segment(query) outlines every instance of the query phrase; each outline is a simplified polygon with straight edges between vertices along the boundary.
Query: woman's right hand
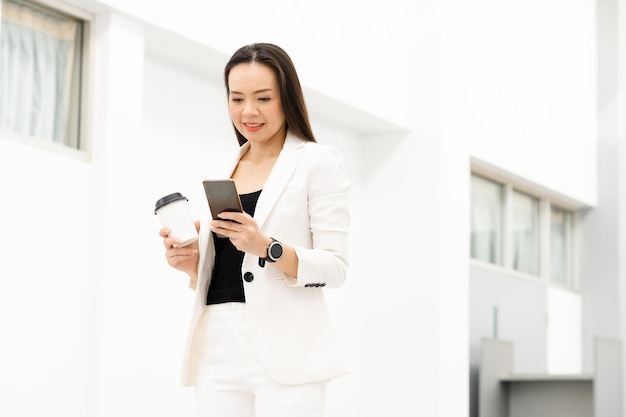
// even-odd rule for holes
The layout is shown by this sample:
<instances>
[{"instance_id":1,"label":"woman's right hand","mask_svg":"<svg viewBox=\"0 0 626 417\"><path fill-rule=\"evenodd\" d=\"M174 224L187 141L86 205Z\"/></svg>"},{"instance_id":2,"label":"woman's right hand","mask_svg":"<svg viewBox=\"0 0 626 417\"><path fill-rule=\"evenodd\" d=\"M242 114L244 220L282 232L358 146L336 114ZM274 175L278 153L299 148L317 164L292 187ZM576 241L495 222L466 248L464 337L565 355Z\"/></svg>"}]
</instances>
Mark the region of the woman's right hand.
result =
<instances>
[{"instance_id":1,"label":"woman's right hand","mask_svg":"<svg viewBox=\"0 0 626 417\"><path fill-rule=\"evenodd\" d=\"M192 278L196 277L199 255L199 245L197 241L183 247L174 247L175 244L180 243L180 240L174 237L169 236L170 230L167 228L161 228L159 234L163 239L163 243L166 249L165 256L169 265L182 272L189 274ZM199 232L200 228L200 224L199 219L195 221L196 230Z\"/></svg>"}]
</instances>

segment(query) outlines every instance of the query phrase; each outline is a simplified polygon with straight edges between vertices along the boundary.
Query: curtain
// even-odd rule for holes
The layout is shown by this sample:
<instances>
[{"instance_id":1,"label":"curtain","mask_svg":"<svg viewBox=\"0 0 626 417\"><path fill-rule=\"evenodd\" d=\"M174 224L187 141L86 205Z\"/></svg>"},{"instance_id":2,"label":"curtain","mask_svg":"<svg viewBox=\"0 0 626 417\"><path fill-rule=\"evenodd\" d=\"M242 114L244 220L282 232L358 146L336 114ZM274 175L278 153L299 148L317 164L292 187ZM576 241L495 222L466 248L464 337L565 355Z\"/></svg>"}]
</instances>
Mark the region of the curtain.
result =
<instances>
[{"instance_id":1,"label":"curtain","mask_svg":"<svg viewBox=\"0 0 626 417\"><path fill-rule=\"evenodd\" d=\"M539 274L539 200L518 192L513 192L512 228L513 269L535 275Z\"/></svg>"},{"instance_id":2,"label":"curtain","mask_svg":"<svg viewBox=\"0 0 626 417\"><path fill-rule=\"evenodd\" d=\"M60 143L66 142L70 111L70 99L72 76L74 69L74 58L79 27L79 22L58 14L18 0L2 0L2 18L0 32L0 127L23 134Z\"/></svg>"},{"instance_id":3,"label":"curtain","mask_svg":"<svg viewBox=\"0 0 626 417\"><path fill-rule=\"evenodd\" d=\"M550 277L552 282L563 285L568 285L568 267L567 269L568 255L567 243L568 241L568 222L569 218L568 213L563 210L552 208L551 215L551 236L550 249L551 255L550 259L551 273Z\"/></svg>"},{"instance_id":4,"label":"curtain","mask_svg":"<svg viewBox=\"0 0 626 417\"><path fill-rule=\"evenodd\" d=\"M502 244L501 240L502 232L502 186L496 183L476 176L472 176L471 193L471 238L470 245L472 258L481 260L496 264L501 264L501 252Z\"/></svg>"}]
</instances>

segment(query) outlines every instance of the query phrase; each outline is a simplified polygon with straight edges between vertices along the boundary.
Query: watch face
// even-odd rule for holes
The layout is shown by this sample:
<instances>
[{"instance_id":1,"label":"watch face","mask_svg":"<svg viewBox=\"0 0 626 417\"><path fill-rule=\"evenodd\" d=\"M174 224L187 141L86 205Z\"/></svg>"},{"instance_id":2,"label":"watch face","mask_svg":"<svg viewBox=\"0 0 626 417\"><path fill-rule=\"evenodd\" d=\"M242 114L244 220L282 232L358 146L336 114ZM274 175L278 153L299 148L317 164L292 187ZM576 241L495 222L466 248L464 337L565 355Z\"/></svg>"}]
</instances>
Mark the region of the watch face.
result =
<instances>
[{"instance_id":1,"label":"watch face","mask_svg":"<svg viewBox=\"0 0 626 417\"><path fill-rule=\"evenodd\" d=\"M277 260L282 256L283 252L283 248L281 244L277 242L275 242L270 245L269 252L269 256L274 259Z\"/></svg>"}]
</instances>

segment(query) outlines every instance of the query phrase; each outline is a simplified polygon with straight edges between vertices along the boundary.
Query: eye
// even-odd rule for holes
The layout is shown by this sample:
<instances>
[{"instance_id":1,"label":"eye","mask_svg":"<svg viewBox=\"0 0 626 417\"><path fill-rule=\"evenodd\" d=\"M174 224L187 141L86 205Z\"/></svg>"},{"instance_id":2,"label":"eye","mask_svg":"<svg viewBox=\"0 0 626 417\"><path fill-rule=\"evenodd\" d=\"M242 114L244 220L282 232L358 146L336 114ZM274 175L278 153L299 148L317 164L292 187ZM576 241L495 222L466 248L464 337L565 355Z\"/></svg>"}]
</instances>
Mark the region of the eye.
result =
<instances>
[{"instance_id":1,"label":"eye","mask_svg":"<svg viewBox=\"0 0 626 417\"><path fill-rule=\"evenodd\" d=\"M262 102L266 102L271 100L271 98L269 97L260 97L258 100Z\"/></svg>"},{"instance_id":2,"label":"eye","mask_svg":"<svg viewBox=\"0 0 626 417\"><path fill-rule=\"evenodd\" d=\"M243 102L243 99L238 97L232 97L231 100L233 103L239 103Z\"/></svg>"}]
</instances>

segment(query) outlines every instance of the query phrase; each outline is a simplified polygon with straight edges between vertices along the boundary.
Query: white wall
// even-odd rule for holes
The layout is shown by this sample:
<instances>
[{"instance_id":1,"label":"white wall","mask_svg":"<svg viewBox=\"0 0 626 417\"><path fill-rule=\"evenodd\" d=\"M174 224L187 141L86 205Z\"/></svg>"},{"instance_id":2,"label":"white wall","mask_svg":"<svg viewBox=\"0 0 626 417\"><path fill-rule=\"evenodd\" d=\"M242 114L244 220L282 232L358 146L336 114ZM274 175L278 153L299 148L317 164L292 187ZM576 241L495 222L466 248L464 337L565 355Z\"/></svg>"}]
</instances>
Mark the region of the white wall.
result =
<instances>
[{"instance_id":1,"label":"white wall","mask_svg":"<svg viewBox=\"0 0 626 417\"><path fill-rule=\"evenodd\" d=\"M557 288L549 288L547 292L547 304L548 308L547 315L547 322L548 365L547 372L557 374L574 374L582 372L583 368L582 349L582 308L581 295Z\"/></svg>"},{"instance_id":2,"label":"white wall","mask_svg":"<svg viewBox=\"0 0 626 417\"><path fill-rule=\"evenodd\" d=\"M460 0L310 2L270 1L261 10L254 1L220 3L220 8L186 0L177 4L129 0L71 1L87 8L112 6L135 17L101 14L98 18L93 160L87 163L1 139L2 181L24 200L27 209L10 208L17 220L5 226L12 238L0 244L1 253L15 254L0 266L1 323L12 343L0 345L0 387L13 394L0 408L15 416L41 414L46 404L29 401L26 369L39 372L35 392L47 390L53 410L68 416L192 415L192 392L177 385L190 293L183 278L165 266L153 207L157 198L174 190L187 194L197 217L206 209L200 187L194 186L212 152L227 153L235 143L222 106L220 69L207 68L206 78L196 71L205 64L172 65L153 50L163 48L166 55L177 56L170 45L149 46L155 28L144 28L138 17L188 39L182 44L220 60L248 42L267 41L282 44L294 59L302 81L319 107L311 109L321 140L337 144L345 157L354 186L355 226L350 284L330 298L346 343L354 353L355 374L333 383L328 415L460 416L468 413L468 272L469 154L584 203L594 203L594 91L589 85L594 75L592 5L589 0L570 2L464 2ZM14 172L34 172L35 165L55 187L79 209L69 212L65 206L50 206L42 217L40 196L24 190L36 189L37 177ZM54 338L41 357L38 338L53 328ZM22 249L47 247L35 265ZM27 223L36 240L20 236L20 224ZM7 314L25 316L18 324L9 322ZM22 327L41 330L24 337ZM51 285L49 270L63 285ZM332 115L330 108L347 110ZM14 283L3 278L18 275Z\"/></svg>"},{"instance_id":3,"label":"white wall","mask_svg":"<svg viewBox=\"0 0 626 417\"><path fill-rule=\"evenodd\" d=\"M102 268L102 320L100 416L167 415L190 413L191 396L178 385L178 368L173 361L181 351L176 341L184 339L185 327L180 325L186 316L185 311L175 307L188 295L184 285L175 285L175 280L167 280L159 273L163 250L158 237L158 221L153 213L154 203L161 195L158 178L171 169L162 156L147 145L143 132L144 90L144 29L120 15L105 16L100 19L99 45L98 104L96 138L100 146L96 150L96 161L101 164L102 176L98 187L103 194L101 247L100 256ZM165 289L169 290L169 297L162 296Z\"/></svg>"},{"instance_id":4,"label":"white wall","mask_svg":"<svg viewBox=\"0 0 626 417\"><path fill-rule=\"evenodd\" d=\"M626 207L626 117L623 117L626 106L626 77L624 73L626 66L626 51L624 47L626 43L626 31L619 29L618 47L616 51L617 59L618 88L619 112L616 135L619 143L618 156L620 163L616 174L617 184L619 191L619 195L617 200L618 212L623 214ZM626 278L626 221L621 217L618 222L617 232L619 237L619 245L617 253L618 261L618 272L617 276L619 297L619 330L618 335L622 342L622 359L626 356L626 323ZM623 0L618 0L618 27L623 28L626 23L626 8ZM622 400L623 415L626 415L626 403ZM622 380L626 380L626 366L622 371Z\"/></svg>"},{"instance_id":5,"label":"white wall","mask_svg":"<svg viewBox=\"0 0 626 417\"><path fill-rule=\"evenodd\" d=\"M89 246L91 240L94 191L92 187L94 172L91 165L75 155L41 148L27 140L11 140L0 134L0 182L2 191L0 225L4 238L0 240L0 375L0 415L15 416L47 415L51 409L60 415L74 416L87 415L95 404L98 374L97 357L93 354L97 349L99 330L96 313L99 305Z\"/></svg>"},{"instance_id":6,"label":"white wall","mask_svg":"<svg viewBox=\"0 0 626 417\"><path fill-rule=\"evenodd\" d=\"M624 261L624 249L626 242L626 230L623 216L626 199L624 185L626 180L624 166L626 150L624 107L625 103L624 88L626 81L623 70L625 62L624 46L626 39L623 27L626 21L626 9L622 0L598 0L597 22L599 27L598 38L598 97L598 119L599 203L596 209L585 215L583 220L584 230L581 250L585 250L581 263L589 278L583 285L584 297L583 301L584 323L583 332L584 342L584 369L593 369L593 337L600 336L624 339L626 332L626 313L624 301L626 297L626 272Z\"/></svg>"},{"instance_id":7,"label":"white wall","mask_svg":"<svg viewBox=\"0 0 626 417\"><path fill-rule=\"evenodd\" d=\"M450 73L446 78L444 94L456 119L448 124L468 142L471 155L527 180L588 205L593 205L597 201L596 146L596 40L595 4L594 0L512 1L480 0L471 2L457 1L446 2L445 17L442 22L444 61L449 62Z\"/></svg>"},{"instance_id":8,"label":"white wall","mask_svg":"<svg viewBox=\"0 0 626 417\"><path fill-rule=\"evenodd\" d=\"M389 106L414 88L416 84L414 77L416 68L427 63L419 59L419 50L406 47L408 39L413 45L420 43L437 22L436 15L437 2L426 0L411 2L400 0L382 2L371 0L323 0L314 2L281 0L268 1L261 7L253 1L213 3L181 0L173 8L171 3L162 1L151 2L148 8L143 0L102 0L101 3L161 27L230 56L238 48L251 42L274 42L284 47L293 59L301 77L307 87L339 99L355 107L406 126L411 125L416 104L401 99L403 106ZM432 59L424 54L421 59Z\"/></svg>"}]
</instances>

